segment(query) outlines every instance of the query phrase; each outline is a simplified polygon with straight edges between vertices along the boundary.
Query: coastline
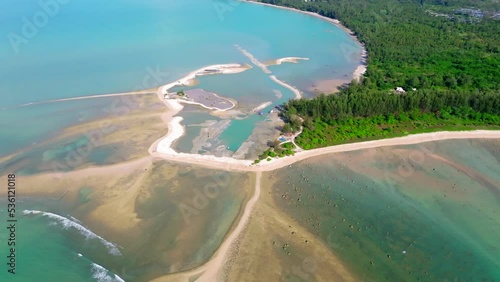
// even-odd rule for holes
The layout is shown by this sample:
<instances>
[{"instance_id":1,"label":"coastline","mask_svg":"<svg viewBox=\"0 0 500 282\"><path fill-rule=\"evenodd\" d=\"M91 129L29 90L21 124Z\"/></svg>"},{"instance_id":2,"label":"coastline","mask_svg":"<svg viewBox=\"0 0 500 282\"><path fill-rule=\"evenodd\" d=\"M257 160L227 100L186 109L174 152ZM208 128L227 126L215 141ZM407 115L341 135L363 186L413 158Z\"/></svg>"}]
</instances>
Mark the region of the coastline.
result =
<instances>
[{"instance_id":1,"label":"coastline","mask_svg":"<svg viewBox=\"0 0 500 282\"><path fill-rule=\"evenodd\" d=\"M366 60L367 56L367 52L366 48L364 44L358 40L353 31L342 24L339 20L330 18L325 16L323 16L317 13L305 11L293 8L276 5L248 0L241 0L239 1L250 3L287 10L296 12L304 14L315 17L333 24L348 33L348 35L355 39L355 43L356 41L362 49L361 58L361 63L356 69L353 74L353 78L359 81L364 73L366 72L367 64Z\"/></svg>"},{"instance_id":2,"label":"coastline","mask_svg":"<svg viewBox=\"0 0 500 282\"><path fill-rule=\"evenodd\" d=\"M444 140L463 139L500 139L500 131L477 130L475 131L445 131L429 133L416 134L400 137L353 143L346 144L314 149L295 153L295 155L277 159L271 159L271 161L263 161L258 164L254 164L249 160L241 160L225 157L219 157L195 154L178 153L165 146L158 146L156 150L149 149L153 156L168 160L184 163L199 165L211 168L217 168L222 170L255 172L262 171L272 171L312 157L329 154L353 151L382 147L407 145ZM167 138L167 144L169 139Z\"/></svg>"},{"instance_id":3,"label":"coastline","mask_svg":"<svg viewBox=\"0 0 500 282\"><path fill-rule=\"evenodd\" d=\"M257 207L261 204L266 191L271 188L262 185L262 173L279 170L296 163L310 158L324 156L332 154L387 147L410 145L438 141L468 139L500 139L500 130L449 131L415 134L399 137L352 143L338 145L298 152L294 155L253 164L253 160L242 160L231 157L219 157L208 155L175 152L174 144L186 134L186 127L181 124L183 117L175 116L185 108L182 103L198 105L206 109L222 113L229 110L207 107L200 103L185 101L181 99L168 99L164 97L172 87L182 85L191 85L197 76L205 75L228 74L241 72L249 69L240 64L229 64L207 66L191 72L181 79L155 89L150 93L122 93L103 95L98 97L139 94L156 94L166 107L161 115L163 124L156 137L165 134L153 143L141 146L141 151L150 144L146 157L107 167L95 166L75 171L73 177L81 179L95 175L107 175L111 172L118 176L136 171L148 171L156 158L179 164L187 164L219 170L243 172L250 172L255 178L255 186L252 194L242 202L242 206L237 216L211 257L199 266L186 271L176 272L154 279L153 281L168 281L179 276L186 282L185 276L198 281L208 281L227 280L227 273L228 263L232 262L231 254L240 247L241 239L249 225L249 221L253 217L262 216ZM113 213L113 208L119 205L124 208L118 210L123 220L106 222L110 226L114 226L118 231L118 226L124 229L122 233L135 226L137 218L126 216L134 213L132 198L127 194L138 193L145 193L134 184L134 190L125 195L120 192L120 200L94 214L97 219L102 217L98 215ZM343 26L339 21L322 16L318 14L269 4L253 2L259 4L277 7L307 14L327 20L346 30L351 31ZM294 92L296 100L302 98L299 90L272 75L268 75L273 81ZM352 75L352 80L360 81L366 70L366 62L356 68ZM286 62L297 64L288 57L276 60L276 65ZM271 102L261 104L253 110L255 112L269 106ZM66 172L52 174L58 177L67 177ZM85 99L85 97L69 98L70 100ZM363 45L363 63L366 53ZM241 268L249 267L242 263ZM166 123L167 132L162 132L165 128ZM237 104L232 101L233 107ZM130 222L123 224L126 220ZM273 64L263 64L268 66ZM269 213L264 214L269 217Z\"/></svg>"},{"instance_id":4,"label":"coastline","mask_svg":"<svg viewBox=\"0 0 500 282\"><path fill-rule=\"evenodd\" d=\"M184 281L195 276L198 281L214 281L214 279L227 277L230 273L224 268L231 259L231 254L236 250L234 244L239 242L240 238L248 227L253 211L261 193L261 173L279 169L309 158L323 155L383 147L394 146L409 145L437 141L459 139L500 139L500 131L475 130L477 131L459 131L453 132L445 131L441 132L417 134L401 137L354 143L321 148L299 152L294 155L279 159L274 159L268 163L264 162L259 165L253 165L249 161L192 154L161 152L154 152L153 156L176 162L180 162L204 166L221 170L255 172L256 176L254 193L251 198L247 201L239 219L233 226L227 234L217 250L207 262L193 269L187 271L169 274L156 279L153 281Z\"/></svg>"}]
</instances>

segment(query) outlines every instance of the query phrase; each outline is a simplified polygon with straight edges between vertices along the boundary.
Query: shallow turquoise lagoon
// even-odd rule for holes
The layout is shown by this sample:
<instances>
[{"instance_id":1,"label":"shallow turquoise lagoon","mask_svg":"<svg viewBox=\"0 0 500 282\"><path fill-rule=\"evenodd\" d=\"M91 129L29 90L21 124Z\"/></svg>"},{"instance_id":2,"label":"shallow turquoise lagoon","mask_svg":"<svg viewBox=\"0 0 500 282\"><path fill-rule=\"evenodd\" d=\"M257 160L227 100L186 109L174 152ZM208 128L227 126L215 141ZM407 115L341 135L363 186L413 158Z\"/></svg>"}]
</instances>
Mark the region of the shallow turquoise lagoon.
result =
<instances>
[{"instance_id":1,"label":"shallow turquoise lagoon","mask_svg":"<svg viewBox=\"0 0 500 282\"><path fill-rule=\"evenodd\" d=\"M35 119L53 111L51 107L35 109L29 106L24 110L2 109L22 104L59 98L123 92L154 87L176 80L194 69L213 64L236 63L251 63L234 45L239 45L263 62L283 57L295 56L311 58L296 64L287 63L269 68L277 77L305 92L314 80L341 78L354 70L359 62L361 47L344 31L324 21L307 15L270 7L236 1L191 0L181 1L67 1L66 5L55 1L46 1L57 4L48 8L35 1L21 0L13 4L9 1L1 0L0 5L0 33L4 39L0 43L0 98L0 115L5 116L9 123L26 133L18 133L15 141L10 138L1 138L6 145L2 155L42 138L47 133L43 126L35 126ZM290 91L273 82L258 67L241 74L217 76L202 78L200 86L235 99L243 104L255 105L266 101L281 102L293 97ZM48 122L50 129L55 131L67 125L71 119L63 119L68 122ZM255 123L246 122L241 126L246 126L245 135L249 135ZM283 99L275 98L272 89L283 91ZM65 102L57 105L59 111L73 106ZM22 124L15 122L29 116ZM230 144L233 149L238 144Z\"/></svg>"}]
</instances>

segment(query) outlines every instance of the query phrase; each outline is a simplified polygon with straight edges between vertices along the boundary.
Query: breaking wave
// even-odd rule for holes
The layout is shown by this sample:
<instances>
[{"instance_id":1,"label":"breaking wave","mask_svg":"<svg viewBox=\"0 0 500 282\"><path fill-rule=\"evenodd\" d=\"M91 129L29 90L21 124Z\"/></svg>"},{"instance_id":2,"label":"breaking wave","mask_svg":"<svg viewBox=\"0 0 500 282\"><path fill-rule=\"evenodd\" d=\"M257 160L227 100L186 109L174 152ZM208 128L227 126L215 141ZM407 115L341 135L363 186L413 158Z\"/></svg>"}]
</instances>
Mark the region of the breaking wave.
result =
<instances>
[{"instance_id":1,"label":"breaking wave","mask_svg":"<svg viewBox=\"0 0 500 282\"><path fill-rule=\"evenodd\" d=\"M95 263L91 263L92 267L92 278L93 278L100 282L125 282L122 278L115 274L109 271L105 268Z\"/></svg>"},{"instance_id":2,"label":"breaking wave","mask_svg":"<svg viewBox=\"0 0 500 282\"><path fill-rule=\"evenodd\" d=\"M48 212L45 212L33 210L24 210L22 214L29 215L41 215L49 218L54 220L56 224L60 225L65 229L69 229L71 228L75 229L85 236L88 239L97 239L108 249L110 254L118 256L122 254L121 253L116 245L106 240L85 227L81 224L76 219L72 220L59 215Z\"/></svg>"}]
</instances>

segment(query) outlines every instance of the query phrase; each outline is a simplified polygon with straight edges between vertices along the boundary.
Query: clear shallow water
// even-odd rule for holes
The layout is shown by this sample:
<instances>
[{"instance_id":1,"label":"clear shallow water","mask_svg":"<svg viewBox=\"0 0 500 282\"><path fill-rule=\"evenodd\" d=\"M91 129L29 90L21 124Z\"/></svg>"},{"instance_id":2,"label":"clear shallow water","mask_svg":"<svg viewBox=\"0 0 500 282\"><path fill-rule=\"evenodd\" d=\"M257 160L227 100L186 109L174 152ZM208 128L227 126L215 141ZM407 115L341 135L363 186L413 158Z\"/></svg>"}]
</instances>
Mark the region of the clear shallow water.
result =
<instances>
[{"instance_id":1,"label":"clear shallow water","mask_svg":"<svg viewBox=\"0 0 500 282\"><path fill-rule=\"evenodd\" d=\"M498 281L500 277L500 246L498 238L500 226L500 141L453 140L412 146L384 148L327 156L304 161L278 173L279 180L273 185L275 201L279 206L326 242L330 248L361 280L374 281L467 281Z\"/></svg>"},{"instance_id":2,"label":"clear shallow water","mask_svg":"<svg viewBox=\"0 0 500 282\"><path fill-rule=\"evenodd\" d=\"M0 111L0 125L2 129L0 132L1 147L0 145L0 156L7 155L20 149L53 137L61 129L65 127L95 119L109 114L113 99L109 98L101 98L97 99L89 99L56 103L49 103L17 108L11 108Z\"/></svg>"},{"instance_id":3,"label":"clear shallow water","mask_svg":"<svg viewBox=\"0 0 500 282\"><path fill-rule=\"evenodd\" d=\"M36 28L36 32L27 33L25 18L32 23L34 15L39 15L43 11L37 2L22 0L13 4L4 0L0 2L0 17L2 21L0 32L7 39L0 42L0 81L0 108L49 99L122 92L153 87L173 81L193 70L211 64L234 63L251 63L233 45L238 44L262 61L290 56L309 57L309 61L270 67L278 77L304 90L308 82L304 82L304 77L312 77L316 79L339 78L355 69L358 62L351 55L360 53L361 49L347 33L322 20L301 14L248 3L230 2L231 7L222 12L220 3L208 0L166 1L71 1L58 7L58 11L48 18L47 24ZM252 70L239 75L227 75L202 79L202 86L245 103L254 104L270 100L265 96L274 89L283 90L283 99L273 101L280 102L292 97L287 90L276 84L254 66ZM9 150L18 149L35 139L43 137L44 132L60 129L69 123L51 122L47 125L41 124L30 131L30 124L15 123L25 115L24 111L1 110L5 123L29 131L25 140L2 139L9 143ZM254 123L245 123L245 135L249 135ZM66 103L59 103L58 110L69 107ZM238 144L225 140L234 149ZM45 112L41 109L37 116L41 117ZM36 112L29 108L25 111Z\"/></svg>"}]
</instances>

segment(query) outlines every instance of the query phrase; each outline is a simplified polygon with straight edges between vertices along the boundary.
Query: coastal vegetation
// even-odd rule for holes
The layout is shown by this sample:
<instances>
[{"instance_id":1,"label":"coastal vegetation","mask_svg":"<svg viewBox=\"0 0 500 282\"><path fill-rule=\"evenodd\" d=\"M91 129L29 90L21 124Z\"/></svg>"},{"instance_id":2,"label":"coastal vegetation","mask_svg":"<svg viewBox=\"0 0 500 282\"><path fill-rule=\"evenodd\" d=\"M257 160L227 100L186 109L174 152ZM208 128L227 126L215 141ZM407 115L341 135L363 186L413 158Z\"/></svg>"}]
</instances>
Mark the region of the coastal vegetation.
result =
<instances>
[{"instance_id":1,"label":"coastal vegetation","mask_svg":"<svg viewBox=\"0 0 500 282\"><path fill-rule=\"evenodd\" d=\"M387 0L377 1L355 0L300 1L296 0L265 0L261 2L305 10L339 20L365 45L368 55L366 72L359 82L355 81L335 95L322 95L313 99L292 100L285 104L281 115L286 122L283 132L294 132L303 126L303 132L296 139L298 145L306 149L356 141L404 135L411 133L446 130L463 130L481 128L500 129L500 22L495 15L498 6L482 5L482 1L469 0L457 1L403 1ZM466 21L454 16L442 17L431 11L448 11L452 13L469 13L468 17L476 17L475 21ZM472 6L487 9L482 13L466 10Z\"/></svg>"},{"instance_id":2,"label":"coastal vegetation","mask_svg":"<svg viewBox=\"0 0 500 282\"><path fill-rule=\"evenodd\" d=\"M291 142L287 142L281 143L277 141L276 141L271 144L269 148L260 155L259 155L258 159L254 161L254 164L257 164L266 159L266 160L270 162L271 158L281 158L287 156L294 155L294 153L293 149L296 149L295 145Z\"/></svg>"},{"instance_id":3,"label":"coastal vegetation","mask_svg":"<svg viewBox=\"0 0 500 282\"><path fill-rule=\"evenodd\" d=\"M476 129L480 127L489 127L500 129L500 95L493 93L483 93L476 91L441 91L437 92L430 90L413 91L401 94L380 92L364 93L356 90L358 85L354 83L340 95L322 95L314 99L291 100L285 106L281 114L288 122L284 130L296 131L303 127L303 131L296 139L297 144L305 149L339 144L353 141L391 137L405 135L409 133L416 133L443 130L459 130ZM305 117L302 122L299 116Z\"/></svg>"}]
</instances>

